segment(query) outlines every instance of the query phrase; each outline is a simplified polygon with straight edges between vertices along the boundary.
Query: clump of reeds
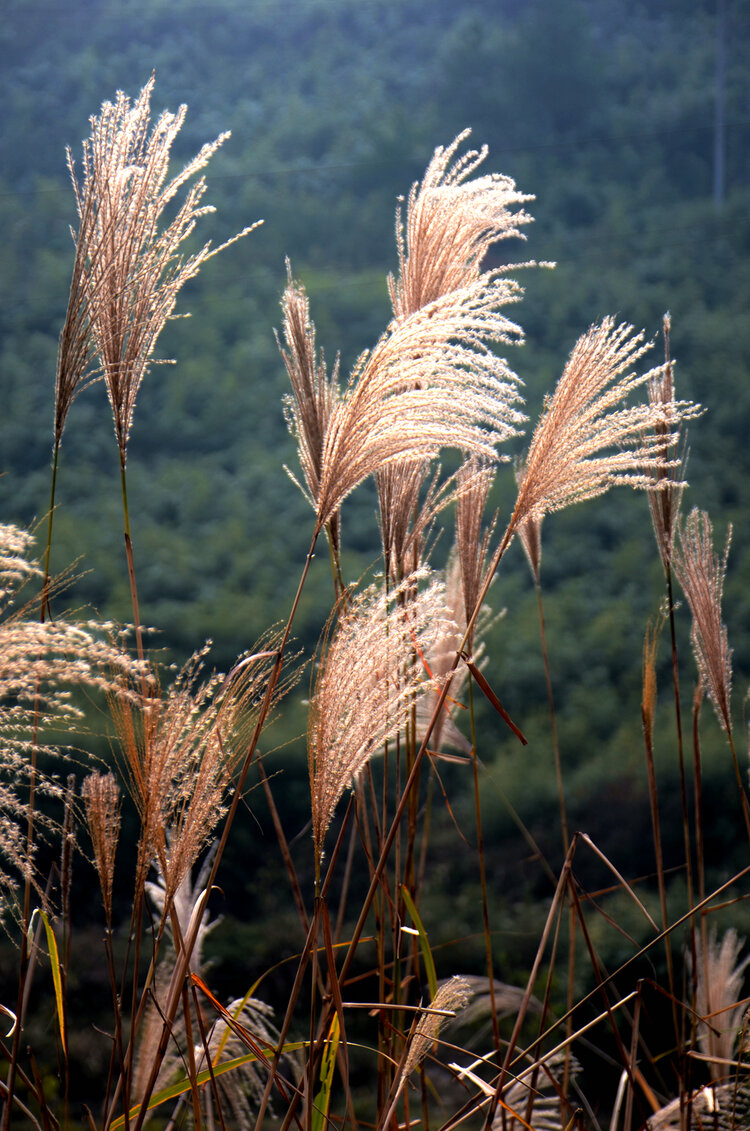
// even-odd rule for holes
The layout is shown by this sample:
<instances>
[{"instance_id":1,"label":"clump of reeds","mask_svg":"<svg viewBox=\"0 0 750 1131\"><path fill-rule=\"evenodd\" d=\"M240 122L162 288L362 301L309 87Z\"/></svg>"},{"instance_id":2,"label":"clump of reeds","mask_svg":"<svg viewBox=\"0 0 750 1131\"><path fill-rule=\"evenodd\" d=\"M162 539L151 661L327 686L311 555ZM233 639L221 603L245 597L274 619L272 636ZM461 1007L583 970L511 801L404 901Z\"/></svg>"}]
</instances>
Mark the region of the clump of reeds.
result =
<instances>
[{"instance_id":1,"label":"clump of reeds","mask_svg":"<svg viewBox=\"0 0 750 1131\"><path fill-rule=\"evenodd\" d=\"M599 911L573 873L576 852L592 851L653 933L645 949L672 932L659 838L656 849L663 933L623 871L582 834L569 835L553 710L552 722L565 859L526 986L499 994L481 813L481 762L474 717L475 687L524 743L479 663L488 589L511 541L519 535L539 589L543 517L621 484L648 490L662 562L677 573L690 605L700 678L731 741L731 655L720 609L726 557L716 558L709 519L694 511L676 537L681 481L676 453L682 424L699 410L675 398L671 357L650 372L638 371L648 344L631 326L606 318L579 338L518 463L516 498L501 536L487 513L498 465L525 423L519 378L498 351L523 340L504 310L522 295L511 268L486 266L493 243L523 235L528 199L508 178L478 172L487 150L460 152L466 134L435 152L422 181L414 184L397 219L397 272L388 279L393 318L343 383L318 349L307 293L288 267L279 346L292 388L285 410L312 510L310 547L287 622L223 676L204 669L205 649L170 676L128 656L110 624L50 619L50 524L44 570L29 561L29 535L0 526L0 851L11 866L0 885L25 889L18 1017L4 1090L3 1130L35 1104L46 1127L57 1121L33 1061L26 1067L20 1037L43 928L53 976L62 1076L69 1082L66 989L74 791L36 769L50 727L77 724L82 714L69 688L107 694L115 748L113 765L88 771L80 788L107 924L105 957L112 995L109 1074L92 1126L142 1128L153 1111L206 1126L261 1127L273 1097L282 1099L284 1124L314 1129L359 1119L350 1073L352 1012L365 1009L375 1108L364 1116L380 1129L414 1125L414 1101L426 1127L434 1111L429 1077L435 1063L462 1095L442 1128L481 1117L487 1127L572 1127L575 1024L589 1001L574 1003L576 932L569 930L566 1018L553 1016L563 910L586 944L603 1011L579 1030L610 1024L624 1072L611 1127L623 1106L628 1127L643 1096L654 1112L660 1103L641 1066L641 990L619 996L598 957L588 918ZM99 376L107 383L120 459L128 562L139 652L143 653L125 485L127 451L137 394L181 288L218 249L184 250L184 243L205 211L202 169L228 135L220 135L171 178L168 159L186 109L150 120L151 80L134 103L121 93L92 119L80 180L70 159L79 217L69 304L57 359L55 454L77 391ZM279 785L263 765L259 770L302 929L278 1029L252 983L223 1004L211 991L204 943L215 922L208 908L233 824L239 818L269 711L289 682L289 640L318 537L326 527L332 551L335 602L316 655L306 730L311 837L290 841L274 797ZM439 984L429 922L430 830L435 781L456 827L464 823L433 755L452 747L471 765L486 969L494 1040L487 1054L452 1049L450 1065L440 1051L440 1024L467 1002L472 984L460 975ZM735 934L719 946L705 928L685 969L694 982L690 1005L678 1001L671 952L667 946L682 1126L691 1126L687 1052L702 1048L715 1082L735 1047L713 1039L719 1014L733 1036L740 1022L742 972ZM347 497L370 475L378 486L383 573L357 587L344 583L339 513ZM44 877L36 869L37 836L55 828L37 809L41 794L60 800L65 793L62 960ZM117 956L116 892L124 888L122 830L128 803L137 826L127 947ZM653 772L658 636L646 641L642 717ZM429 566L435 528L454 508L455 546L443 575ZM354 967L371 941L372 1001L353 1000ZM42 582L39 605L11 606L24 585ZM444 475L436 460L445 447L464 460L455 475ZM330 856L325 853L347 790L354 795ZM708 911L690 896L683 920ZM471 739L454 723L468 705ZM503 1028L503 1001L511 1003L511 1034ZM652 819L658 832L660 805L652 785ZM524 1048L530 1011L540 1020ZM695 722L696 780L701 768Z\"/></svg>"}]
</instances>

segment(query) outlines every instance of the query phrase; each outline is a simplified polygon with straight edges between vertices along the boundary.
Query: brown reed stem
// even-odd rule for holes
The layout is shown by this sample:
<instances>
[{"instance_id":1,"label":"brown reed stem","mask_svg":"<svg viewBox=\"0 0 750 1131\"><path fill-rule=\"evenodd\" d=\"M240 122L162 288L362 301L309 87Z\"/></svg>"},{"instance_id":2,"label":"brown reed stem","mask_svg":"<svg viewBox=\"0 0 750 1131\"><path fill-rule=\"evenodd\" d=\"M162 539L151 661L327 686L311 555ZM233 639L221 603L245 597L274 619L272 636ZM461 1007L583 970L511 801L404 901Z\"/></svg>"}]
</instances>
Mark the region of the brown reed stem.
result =
<instances>
[{"instance_id":1,"label":"brown reed stem","mask_svg":"<svg viewBox=\"0 0 750 1131\"><path fill-rule=\"evenodd\" d=\"M565 798L555 708L547 643L542 591L540 577L536 574L534 577L544 671L550 718L550 726L553 749L560 816L563 851L566 855L570 842L569 836Z\"/></svg>"},{"instance_id":2,"label":"brown reed stem","mask_svg":"<svg viewBox=\"0 0 750 1131\"><path fill-rule=\"evenodd\" d=\"M469 704L471 743L472 747L471 752L473 775L475 809L477 832L477 848L479 865L485 950L489 988L493 1036L496 1052L500 1050L500 1039L494 983L492 944L489 916L484 845L483 835L479 781L473 685L473 679L469 679Z\"/></svg>"},{"instance_id":3,"label":"brown reed stem","mask_svg":"<svg viewBox=\"0 0 750 1131\"><path fill-rule=\"evenodd\" d=\"M686 865L686 877L688 900L690 907L693 902L693 876L688 797L681 712L681 700L673 586L673 577L671 564L668 560L665 566L670 633L672 683L673 687L681 796L684 846Z\"/></svg>"},{"instance_id":4,"label":"brown reed stem","mask_svg":"<svg viewBox=\"0 0 750 1131\"><path fill-rule=\"evenodd\" d=\"M126 481L126 452L120 448L120 472L124 527L124 535L129 583L132 602L138 659L143 662L144 655L141 624L133 554ZM142 693L146 696L145 679Z\"/></svg>"},{"instance_id":5,"label":"brown reed stem","mask_svg":"<svg viewBox=\"0 0 750 1131\"><path fill-rule=\"evenodd\" d=\"M652 728L642 707L642 716L652 828L657 874L657 878L662 924L662 930L666 931L668 924L668 917L664 868L656 775L655 770ZM665 934L664 939L669 991L672 1010L672 1016L676 1042L679 1047L680 1030L677 1001L675 990L674 968L670 936Z\"/></svg>"}]
</instances>

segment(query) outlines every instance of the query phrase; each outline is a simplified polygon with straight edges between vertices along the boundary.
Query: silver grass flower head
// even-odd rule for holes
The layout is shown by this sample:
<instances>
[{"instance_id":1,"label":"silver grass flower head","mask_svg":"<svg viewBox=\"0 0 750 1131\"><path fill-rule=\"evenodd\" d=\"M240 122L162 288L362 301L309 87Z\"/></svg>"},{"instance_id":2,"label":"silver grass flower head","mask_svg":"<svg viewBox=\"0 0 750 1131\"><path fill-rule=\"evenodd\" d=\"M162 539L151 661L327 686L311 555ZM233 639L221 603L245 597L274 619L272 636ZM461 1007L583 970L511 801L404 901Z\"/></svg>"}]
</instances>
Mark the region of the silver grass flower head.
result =
<instances>
[{"instance_id":1,"label":"silver grass flower head","mask_svg":"<svg viewBox=\"0 0 750 1131\"><path fill-rule=\"evenodd\" d=\"M440 1027L448 1019L439 1012L424 1012L420 1016L413 1034L403 1070L403 1078L408 1077L421 1062L438 1036ZM430 1004L430 1009L454 1015L466 1005L472 995L472 989L469 983L460 976L455 976L440 985L434 998Z\"/></svg>"},{"instance_id":2,"label":"silver grass flower head","mask_svg":"<svg viewBox=\"0 0 750 1131\"><path fill-rule=\"evenodd\" d=\"M83 727L83 713L72 695L76 688L88 693L98 691L118 698L126 696L128 682L145 677L145 669L114 642L115 626L107 622L64 620L41 622L38 617L38 601L23 602L23 587L43 574L30 555L34 538L15 526L0 524L0 741L0 911L6 894L11 904L17 887L17 874L34 882L33 859L28 856L25 831L20 828L28 820L28 789L33 751L53 759L66 756L63 750L46 743L39 737L50 729L70 733ZM35 792L59 799L63 792L58 780L36 768ZM46 833L56 834L59 830L40 810L34 817L35 824Z\"/></svg>"},{"instance_id":3,"label":"silver grass flower head","mask_svg":"<svg viewBox=\"0 0 750 1131\"><path fill-rule=\"evenodd\" d=\"M202 176L191 183L170 222L163 220L164 211L190 179L202 170L229 135L225 133L203 146L176 176L168 178L171 147L184 122L187 106L181 106L176 114L164 111L151 128L150 101L154 83L153 76L134 103L120 91L113 102L104 102L99 115L91 118L91 136L83 142L82 183L78 181L73 161L69 161L81 224L76 243L88 243L85 288L77 301L85 303L84 319L103 373L113 413L116 436L121 455L125 459L137 393L152 358L159 334L173 313L179 291L209 259L257 226L250 226L216 249L209 242L188 256L180 249L200 218L214 209L201 203L207 186Z\"/></svg>"},{"instance_id":4,"label":"silver grass flower head","mask_svg":"<svg viewBox=\"0 0 750 1131\"><path fill-rule=\"evenodd\" d=\"M454 475L441 482L439 466L430 474L430 466L426 461L390 463L376 474L382 544L387 573L397 586L406 576L425 565L429 556L429 539L438 515L456 497L456 481Z\"/></svg>"},{"instance_id":5,"label":"silver grass flower head","mask_svg":"<svg viewBox=\"0 0 750 1131\"><path fill-rule=\"evenodd\" d=\"M729 735L731 723L732 652L729 647L727 629L722 620L722 606L723 588L732 531L729 526L723 556L714 553L712 525L708 514L695 507L679 530L677 551L673 561L675 571L692 613L692 646L700 678L714 707L720 725Z\"/></svg>"},{"instance_id":6,"label":"silver grass flower head","mask_svg":"<svg viewBox=\"0 0 750 1131\"><path fill-rule=\"evenodd\" d=\"M136 707L115 705L115 724L122 751L123 771L141 821L137 874L139 884L143 884L149 867L155 861L164 878L168 907L226 810L226 788L242 738L252 726L257 698L269 674L271 651L259 651L257 662L237 666L228 677L214 672L204 677L202 666L207 646L188 661L169 688Z\"/></svg>"},{"instance_id":7,"label":"silver grass flower head","mask_svg":"<svg viewBox=\"0 0 750 1131\"><path fill-rule=\"evenodd\" d=\"M670 400L627 406L628 395L649 382L663 367L639 375L631 369L651 346L628 324L617 325L609 316L579 339L552 395L548 398L531 440L511 522L511 531L516 532L524 522L541 519L547 513L604 493L612 485L625 484L638 488L654 488L656 473L674 462L664 456L665 430L668 448L676 441L679 423L698 414L701 409L692 403Z\"/></svg>"},{"instance_id":8,"label":"silver grass flower head","mask_svg":"<svg viewBox=\"0 0 750 1131\"><path fill-rule=\"evenodd\" d=\"M696 1009L701 1018L698 1024L698 1039L702 1052L707 1056L730 1061L735 1053L737 1039L747 1008L747 1001L743 997L744 976L750 955L739 961L739 955L745 942L733 928L729 928L719 942L716 929L712 928L704 946L702 938L697 938L696 968L697 980ZM728 1074L728 1066L717 1062L709 1065L712 1080L717 1081Z\"/></svg>"},{"instance_id":9,"label":"silver grass flower head","mask_svg":"<svg viewBox=\"0 0 750 1131\"><path fill-rule=\"evenodd\" d=\"M429 652L440 627L444 604L443 585L428 580L427 570L411 577L388 595L373 584L341 611L339 620L322 646L313 698L310 706L308 728L308 760L316 868L322 859L324 839L339 800L373 755L406 727L418 698L431 684L419 656Z\"/></svg>"},{"instance_id":10,"label":"silver grass flower head","mask_svg":"<svg viewBox=\"0 0 750 1131\"><path fill-rule=\"evenodd\" d=\"M338 398L338 358L329 378L324 356L317 353L315 328L310 316L309 302L304 286L293 278L290 265L287 260L288 282L281 301L283 316L282 328L283 344L276 339L292 385L293 395L284 397L284 410L289 429L297 444L298 456L307 488L306 494L315 509L319 497L324 438L330 417Z\"/></svg>"},{"instance_id":11,"label":"silver grass flower head","mask_svg":"<svg viewBox=\"0 0 750 1131\"><path fill-rule=\"evenodd\" d=\"M518 341L522 332L499 312L498 305L507 299L507 286L500 279L452 292L391 325L372 351L360 356L346 389L330 416L323 447L320 490L317 502L318 526L322 526L361 481L394 462L421 462L435 458L445 446L490 460L498 459L497 446L517 434L525 418L517 408L520 381L507 364L490 349L491 344Z\"/></svg>"},{"instance_id":12,"label":"silver grass flower head","mask_svg":"<svg viewBox=\"0 0 750 1131\"><path fill-rule=\"evenodd\" d=\"M85 806L86 819L93 848L95 865L99 879L107 922L111 922L113 881L115 858L121 823L121 793L112 773L92 773L84 779L81 790Z\"/></svg>"},{"instance_id":13,"label":"silver grass flower head","mask_svg":"<svg viewBox=\"0 0 750 1131\"><path fill-rule=\"evenodd\" d=\"M446 746L461 752L463 761L471 752L471 744L459 729L454 720L454 712L460 705L468 677L468 668L462 664L457 666L457 652L463 640L466 623L462 587L462 573L458 553L453 549L444 572L445 579L443 616L429 652L425 654L425 665L431 680L431 686L419 700L417 711L418 740L422 738L430 723L444 683L448 676L453 673L449 698L444 702L431 733L430 751L436 753ZM481 619L480 632L484 628L489 612L485 605L483 611L487 614ZM481 642L476 651L482 652Z\"/></svg>"},{"instance_id":14,"label":"silver grass flower head","mask_svg":"<svg viewBox=\"0 0 750 1131\"><path fill-rule=\"evenodd\" d=\"M266 1067L253 1059L215 1078L222 1113L231 1115L230 1126L238 1131L252 1127L256 1121L268 1075ZM251 1032L261 1048L272 1050L278 1046L280 1034L273 1022L274 1011L270 1005L254 997L231 1001L226 1008L234 1020ZM237 1058L247 1053L247 1046L222 1018L216 1022L208 1035L207 1049L214 1065ZM298 1079L303 1069L303 1063L299 1052L287 1051L280 1061L279 1070L287 1078ZM216 1122L215 1100L212 1088L203 1088L200 1093L206 1127L214 1126ZM199 1072L206 1068L206 1049L202 1044L195 1048L196 1067Z\"/></svg>"},{"instance_id":15,"label":"silver grass flower head","mask_svg":"<svg viewBox=\"0 0 750 1131\"><path fill-rule=\"evenodd\" d=\"M487 156L488 149L470 150L457 157L458 150L471 132L466 129L449 146L436 148L421 183L413 183L407 202L405 227L400 207L397 213L396 233L399 264L398 277L389 276L389 288L395 317L401 319L447 294L477 283L482 276L482 264L492 243L512 237L523 238L522 227L533 219L524 210L512 211L513 207L534 199L519 192L510 178L496 174L474 175ZM484 272L484 279L490 280L492 272Z\"/></svg>"}]
</instances>

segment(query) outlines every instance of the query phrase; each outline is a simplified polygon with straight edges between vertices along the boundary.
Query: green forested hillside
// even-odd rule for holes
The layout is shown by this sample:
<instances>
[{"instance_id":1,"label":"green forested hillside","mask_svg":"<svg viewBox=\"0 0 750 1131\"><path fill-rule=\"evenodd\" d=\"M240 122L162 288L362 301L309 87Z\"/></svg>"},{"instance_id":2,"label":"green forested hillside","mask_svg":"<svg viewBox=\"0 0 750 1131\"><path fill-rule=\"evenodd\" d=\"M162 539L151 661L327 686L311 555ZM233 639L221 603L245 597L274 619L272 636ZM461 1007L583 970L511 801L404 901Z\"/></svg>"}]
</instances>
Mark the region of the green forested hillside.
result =
<instances>
[{"instance_id":1,"label":"green forested hillside","mask_svg":"<svg viewBox=\"0 0 750 1131\"><path fill-rule=\"evenodd\" d=\"M488 169L507 173L534 199L527 242L498 246L497 261L554 260L557 268L521 271L526 297L513 311L528 339L509 359L526 384L531 425L580 332L609 312L646 330L660 363L662 314L671 310L679 395L702 402L707 413L690 427L687 504L709 508L721 536L730 521L736 526L724 603L735 653L737 718L750 674L750 317L750 1L727 0L726 75L716 80L716 12L710 2L596 0L399 0L78 0L76 4L4 0L0 30L0 520L30 525L47 511L57 336L66 310L75 210L65 165L66 144L78 162L90 115L119 88L134 96L155 71L154 109L190 106L175 157L185 160L223 129L233 133L208 168L208 201L217 207L202 229L218 242L261 217L264 225L214 260L183 292L177 309L193 316L170 324L157 351L178 364L152 367L138 399L129 456L130 502L143 618L168 656L183 659L211 636L215 663L224 668L290 607L313 518L282 466L296 464L280 405L287 379L274 339L287 256L308 290L320 341L329 360L341 351L343 373L375 342L390 318L385 274L395 266L394 217L397 200L421 174L435 146L471 126L473 142L489 144ZM617 856L632 854L633 875L652 870L642 829L648 804L640 732L640 656L646 622L662 602L662 577L645 498L621 492L546 520L542 567L553 678L572 817ZM494 586L492 607L506 610L487 643L493 684L532 742L522 755L487 706L480 722L488 782L487 849L516 914L548 883L517 835L501 796L505 793L554 861L559 853L546 698L533 588L520 547L514 547ZM56 570L76 559L82 575L64 600L126 621L131 617L122 539L117 452L104 390L95 384L73 406L62 447L53 558ZM343 540L348 581L372 567L379 550L374 492L364 488L343 507ZM326 556L319 552L296 629L308 657L318 638L333 596ZM233 881L261 915L273 893L268 872L259 868ZM714 722L705 711L706 751L719 783L731 784ZM283 796L295 832L306 822L304 769ZM667 699L659 768L667 797L676 784ZM506 508L514 493L510 467L501 472L496 504ZM708 850L715 865L729 868L732 848L719 838ZM716 200L716 138L725 138L725 174ZM301 710L279 730L278 741L293 740L304 724ZM435 873L435 903L443 906L437 879L452 883L447 859ZM695 676L683 622L685 689ZM725 97L725 120L717 136L716 81ZM524 964L523 946L510 940L507 962ZM279 759L299 768L300 742ZM721 812L723 784L706 801ZM664 852L679 852L677 831ZM273 940L252 936L259 952Z\"/></svg>"}]
</instances>

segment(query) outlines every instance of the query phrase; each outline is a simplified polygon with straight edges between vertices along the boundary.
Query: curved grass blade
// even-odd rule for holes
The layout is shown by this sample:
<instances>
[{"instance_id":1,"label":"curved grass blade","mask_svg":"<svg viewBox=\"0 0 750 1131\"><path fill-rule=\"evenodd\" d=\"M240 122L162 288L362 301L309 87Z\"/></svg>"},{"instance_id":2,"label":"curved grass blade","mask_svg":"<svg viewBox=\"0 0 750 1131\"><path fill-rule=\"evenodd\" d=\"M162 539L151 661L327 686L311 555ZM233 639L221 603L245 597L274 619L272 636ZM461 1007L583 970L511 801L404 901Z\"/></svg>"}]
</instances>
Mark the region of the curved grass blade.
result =
<instances>
[{"instance_id":1,"label":"curved grass blade","mask_svg":"<svg viewBox=\"0 0 750 1131\"><path fill-rule=\"evenodd\" d=\"M333 1076L338 1048L340 1033L338 1013L334 1013L321 1063L320 1076L320 1087L313 1100L312 1115L310 1131L325 1131L328 1123L328 1111L330 1102Z\"/></svg>"},{"instance_id":2,"label":"curved grass blade","mask_svg":"<svg viewBox=\"0 0 750 1131\"><path fill-rule=\"evenodd\" d=\"M431 1002L435 998L437 991L437 985L436 970L427 935L417 908L408 890L405 885L401 885L402 897L417 930L428 982Z\"/></svg>"},{"instance_id":3,"label":"curved grass blade","mask_svg":"<svg viewBox=\"0 0 750 1131\"><path fill-rule=\"evenodd\" d=\"M45 928L47 943L51 966L56 1006L61 1042L64 1054L67 1058L66 1033L66 1028L63 997L62 976L56 939L47 914L39 908L35 908L29 921L28 934L30 940L33 933L34 917L38 914Z\"/></svg>"},{"instance_id":4,"label":"curved grass blade","mask_svg":"<svg viewBox=\"0 0 750 1131\"><path fill-rule=\"evenodd\" d=\"M251 1052L223 1062L217 1066L200 1071L195 1078L195 1084L199 1087L209 1083L212 1075L217 1077L259 1059L255 1053ZM188 1076L151 1095L146 1111L150 1111L168 1101L190 1091L192 1083ZM307 1046L308 1042L301 1041L287 1043L283 1048L282 1052L294 1052ZM125 1118L124 1114L110 1124L110 1131L120 1131L125 1125ZM136 1103L128 1113L128 1119L133 1120L140 1114L141 1106ZM274 1049L268 1048L263 1051L273 1055Z\"/></svg>"},{"instance_id":5,"label":"curved grass blade","mask_svg":"<svg viewBox=\"0 0 750 1131\"><path fill-rule=\"evenodd\" d=\"M476 664L462 653L463 659L481 691L501 717L509 728L516 736L523 745L527 745L528 741L520 729L510 717L492 688Z\"/></svg>"}]
</instances>

